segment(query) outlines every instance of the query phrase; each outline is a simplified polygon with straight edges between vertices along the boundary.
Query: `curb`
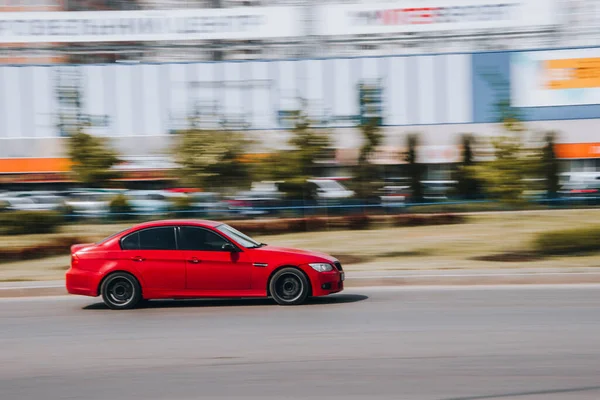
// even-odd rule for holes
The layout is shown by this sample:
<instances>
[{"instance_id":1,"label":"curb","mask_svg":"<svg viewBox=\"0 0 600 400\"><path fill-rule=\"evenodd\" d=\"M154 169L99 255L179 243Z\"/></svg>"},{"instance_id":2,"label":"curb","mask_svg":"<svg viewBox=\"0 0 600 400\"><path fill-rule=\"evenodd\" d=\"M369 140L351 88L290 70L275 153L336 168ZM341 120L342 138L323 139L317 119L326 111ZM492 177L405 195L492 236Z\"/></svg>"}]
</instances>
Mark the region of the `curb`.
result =
<instances>
[{"instance_id":1,"label":"curb","mask_svg":"<svg viewBox=\"0 0 600 400\"><path fill-rule=\"evenodd\" d=\"M356 277L348 276L345 282L345 288L384 286L454 286L501 285L537 285L560 284L600 284L600 272L557 272L541 273L517 273L507 274L495 273L487 274L483 273L463 274L435 274L383 275L361 276ZM39 282L39 285L34 282L17 282L0 284L0 298L38 297L51 296L60 296L68 294L63 282Z\"/></svg>"},{"instance_id":2,"label":"curb","mask_svg":"<svg viewBox=\"0 0 600 400\"><path fill-rule=\"evenodd\" d=\"M447 286L506 285L536 285L559 284L596 284L600 283L600 273L551 273L549 274L537 273L531 274L509 274L503 275L499 274L449 275L415 275L396 277L392 276L388 277L374 277L348 278L345 287L386 286Z\"/></svg>"},{"instance_id":3,"label":"curb","mask_svg":"<svg viewBox=\"0 0 600 400\"><path fill-rule=\"evenodd\" d=\"M12 287L0 288L0 298L8 298L31 297L57 296L66 295L68 294L64 285L60 286L43 286L21 287Z\"/></svg>"}]
</instances>

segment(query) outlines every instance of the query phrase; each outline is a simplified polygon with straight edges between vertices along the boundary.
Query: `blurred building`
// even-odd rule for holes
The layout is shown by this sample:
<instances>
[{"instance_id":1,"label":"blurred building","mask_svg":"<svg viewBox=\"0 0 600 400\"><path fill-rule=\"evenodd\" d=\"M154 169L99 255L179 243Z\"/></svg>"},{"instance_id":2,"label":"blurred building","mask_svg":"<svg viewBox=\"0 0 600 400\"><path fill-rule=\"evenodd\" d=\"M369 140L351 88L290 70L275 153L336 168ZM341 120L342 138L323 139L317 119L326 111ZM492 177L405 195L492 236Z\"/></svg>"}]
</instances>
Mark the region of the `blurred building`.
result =
<instances>
[{"instance_id":1,"label":"blurred building","mask_svg":"<svg viewBox=\"0 0 600 400\"><path fill-rule=\"evenodd\" d=\"M560 133L558 150L568 170L600 170L599 136L600 108L600 48L580 48L600 44L600 2L589 0L452 0L443 8L427 1L407 1L399 8L395 2L260 0L28 0L0 0L0 23L0 50L4 64L37 64L26 67L0 65L0 174L46 173L57 174L69 167L64 154L65 140L72 128L85 123L87 132L111 138L115 146L127 157L153 157L164 153L177 130L193 127L244 131L261 141L266 152L285 147L287 114L304 106L317 126L333 131L340 164L351 164L361 139L356 126L367 117L379 117L386 139L377 161L383 164L401 164L406 132L423 133L422 161L428 165L429 179L447 179L453 164L460 160L459 135L468 132L484 139L498 133L498 103L508 102L534 130L554 130Z\"/></svg>"}]
</instances>

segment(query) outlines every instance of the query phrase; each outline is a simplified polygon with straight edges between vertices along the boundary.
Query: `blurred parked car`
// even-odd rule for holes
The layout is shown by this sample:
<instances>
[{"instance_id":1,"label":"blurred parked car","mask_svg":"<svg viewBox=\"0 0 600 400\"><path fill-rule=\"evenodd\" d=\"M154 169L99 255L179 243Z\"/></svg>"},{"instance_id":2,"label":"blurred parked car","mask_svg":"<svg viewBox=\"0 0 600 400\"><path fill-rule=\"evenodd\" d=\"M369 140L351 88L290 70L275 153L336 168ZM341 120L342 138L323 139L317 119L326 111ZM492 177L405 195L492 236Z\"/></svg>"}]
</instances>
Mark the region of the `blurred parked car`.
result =
<instances>
[{"instance_id":1,"label":"blurred parked car","mask_svg":"<svg viewBox=\"0 0 600 400\"><path fill-rule=\"evenodd\" d=\"M149 215L160 214L168 212L172 210L174 205L174 199L179 198L186 197L186 194L172 191L150 190L131 190L124 193L133 211L138 214Z\"/></svg>"},{"instance_id":2,"label":"blurred parked car","mask_svg":"<svg viewBox=\"0 0 600 400\"><path fill-rule=\"evenodd\" d=\"M191 209L195 211L195 214L198 214L202 216L220 216L225 215L228 211L227 203L222 201L218 193L210 192L198 192L189 194L191 205Z\"/></svg>"},{"instance_id":3,"label":"blurred parked car","mask_svg":"<svg viewBox=\"0 0 600 400\"><path fill-rule=\"evenodd\" d=\"M35 196L13 197L2 197L0 201L3 205L2 207L7 210L18 211L60 211L64 205L64 199L61 197L53 195L37 195Z\"/></svg>"},{"instance_id":4,"label":"blurred parked car","mask_svg":"<svg viewBox=\"0 0 600 400\"><path fill-rule=\"evenodd\" d=\"M445 180L441 180L437 181L430 180L428 181L422 181L423 191L423 196L425 200L437 201L438 200L448 200L452 195L452 193L455 189L458 182L456 181Z\"/></svg>"},{"instance_id":5,"label":"blurred parked car","mask_svg":"<svg viewBox=\"0 0 600 400\"><path fill-rule=\"evenodd\" d=\"M99 217L107 215L110 210L110 202L114 195L108 192L74 192L69 193L64 204L72 209L73 214L77 215L93 217Z\"/></svg>"},{"instance_id":6,"label":"blurred parked car","mask_svg":"<svg viewBox=\"0 0 600 400\"><path fill-rule=\"evenodd\" d=\"M410 201L410 186L396 186L388 185L390 186L385 186L379 190L380 195L379 196L381 203L382 207L404 207L406 203Z\"/></svg>"},{"instance_id":7,"label":"blurred parked car","mask_svg":"<svg viewBox=\"0 0 600 400\"><path fill-rule=\"evenodd\" d=\"M238 193L234 196L229 197L226 201L229 211L235 214L238 214L246 216L265 215L274 213L274 207L280 206L284 195L280 192L269 192L251 191L243 191Z\"/></svg>"},{"instance_id":8,"label":"blurred parked car","mask_svg":"<svg viewBox=\"0 0 600 400\"><path fill-rule=\"evenodd\" d=\"M52 196L57 195L57 192L51 191L8 191L0 193L0 198L8 198L6 197L14 198L26 198L38 196L45 196L47 195Z\"/></svg>"},{"instance_id":9,"label":"blurred parked car","mask_svg":"<svg viewBox=\"0 0 600 400\"><path fill-rule=\"evenodd\" d=\"M339 182L332 179L311 179L306 181L309 183L309 190L317 200L333 200L348 199L354 197L355 193L354 191L348 189Z\"/></svg>"},{"instance_id":10,"label":"blurred parked car","mask_svg":"<svg viewBox=\"0 0 600 400\"><path fill-rule=\"evenodd\" d=\"M600 199L600 172L573 172L571 173L564 173L559 175L559 184L560 188L558 193L561 197L575 200L578 199Z\"/></svg>"}]
</instances>

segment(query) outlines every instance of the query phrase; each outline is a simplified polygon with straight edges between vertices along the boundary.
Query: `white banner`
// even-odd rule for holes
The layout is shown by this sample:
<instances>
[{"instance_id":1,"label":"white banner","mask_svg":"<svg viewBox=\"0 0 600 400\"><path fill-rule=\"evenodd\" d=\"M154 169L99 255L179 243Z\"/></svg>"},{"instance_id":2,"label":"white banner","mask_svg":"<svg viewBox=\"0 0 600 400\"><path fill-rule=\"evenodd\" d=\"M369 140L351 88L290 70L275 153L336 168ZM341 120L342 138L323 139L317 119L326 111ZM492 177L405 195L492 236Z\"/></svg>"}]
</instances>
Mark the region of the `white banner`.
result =
<instances>
[{"instance_id":1,"label":"white banner","mask_svg":"<svg viewBox=\"0 0 600 400\"><path fill-rule=\"evenodd\" d=\"M161 11L112 11L90 12L16 12L0 14L0 43L85 42L159 41L249 39L259 39L289 37L295 37L300 34L298 12L294 7L264 7L255 8L202 9Z\"/></svg>"},{"instance_id":2,"label":"white banner","mask_svg":"<svg viewBox=\"0 0 600 400\"><path fill-rule=\"evenodd\" d=\"M464 30L485 30L507 28L532 28L538 26L554 25L558 20L554 0L407 0L385 3L366 4L328 5L320 6L318 30L320 35L330 36L368 34L378 34Z\"/></svg>"},{"instance_id":3,"label":"white banner","mask_svg":"<svg viewBox=\"0 0 600 400\"><path fill-rule=\"evenodd\" d=\"M511 54L511 91L512 105L516 107L531 107L585 105L600 104L600 48L566 50L519 52Z\"/></svg>"}]
</instances>

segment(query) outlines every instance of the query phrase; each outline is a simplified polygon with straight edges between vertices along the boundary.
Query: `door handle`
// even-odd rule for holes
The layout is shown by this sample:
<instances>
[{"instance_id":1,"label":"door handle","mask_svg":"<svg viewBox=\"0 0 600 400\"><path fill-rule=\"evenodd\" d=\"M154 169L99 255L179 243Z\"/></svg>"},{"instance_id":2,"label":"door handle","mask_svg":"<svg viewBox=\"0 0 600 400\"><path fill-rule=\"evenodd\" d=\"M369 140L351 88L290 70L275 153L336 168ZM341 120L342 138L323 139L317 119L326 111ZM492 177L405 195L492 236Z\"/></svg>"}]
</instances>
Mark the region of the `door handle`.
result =
<instances>
[{"instance_id":1,"label":"door handle","mask_svg":"<svg viewBox=\"0 0 600 400\"><path fill-rule=\"evenodd\" d=\"M145 259L139 256L137 256L135 257L130 258L134 261L139 262L145 261L143 260Z\"/></svg>"},{"instance_id":2,"label":"door handle","mask_svg":"<svg viewBox=\"0 0 600 400\"><path fill-rule=\"evenodd\" d=\"M196 264L200 262L200 260L196 258L190 258L192 259L188 259L188 262Z\"/></svg>"}]
</instances>

